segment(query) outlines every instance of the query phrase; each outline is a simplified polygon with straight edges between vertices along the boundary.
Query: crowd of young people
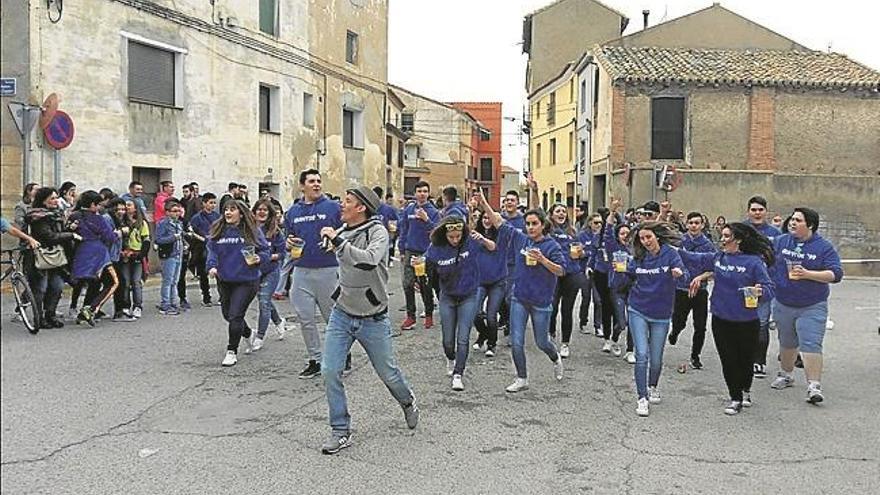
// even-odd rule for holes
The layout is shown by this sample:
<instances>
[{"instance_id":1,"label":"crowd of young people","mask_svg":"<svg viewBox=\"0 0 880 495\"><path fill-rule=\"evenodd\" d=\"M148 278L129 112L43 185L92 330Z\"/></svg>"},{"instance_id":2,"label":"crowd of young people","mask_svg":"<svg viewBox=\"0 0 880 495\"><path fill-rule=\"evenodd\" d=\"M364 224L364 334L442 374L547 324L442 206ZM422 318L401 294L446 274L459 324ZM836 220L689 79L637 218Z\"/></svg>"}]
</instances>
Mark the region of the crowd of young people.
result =
<instances>
[{"instance_id":1,"label":"crowd of young people","mask_svg":"<svg viewBox=\"0 0 880 495\"><path fill-rule=\"evenodd\" d=\"M57 310L65 283L73 287L69 315L78 324L95 326L112 298L112 321L134 321L144 316L143 282L151 249L156 249L162 267L158 315L174 317L190 309L186 288L187 271L198 277L203 307L215 306L211 285L213 277L229 336L222 366L235 366L240 354L260 351L271 327L280 340L289 332L276 303L289 297L307 351L299 378L324 377L331 414L332 436L322 450L330 454L350 445L350 421L340 378L351 369L350 346L361 341L378 373L403 408L407 424L413 429L419 418L414 395L394 361L390 338L396 334L388 317L388 272L398 246L406 305L401 331L414 331L418 321L416 291L423 301L423 329L432 329L435 306L440 316L442 350L453 390L462 392L470 349L495 357L500 332L509 343L516 374L506 391L513 394L529 388L525 349L525 331L530 320L535 344L550 359L555 379L564 380L564 360L573 356L574 310L580 296L579 326L586 335L592 305L594 333L604 339L600 350L633 364L637 415L646 416L662 401L659 389L665 344L676 345L689 317L694 315L689 367L700 369L710 306L713 336L730 398L725 414L734 415L753 405L753 378L765 378L770 321L775 320L780 342L780 370L770 386L778 390L794 385L793 369L801 359L807 376L807 401L814 404L824 401L820 382L829 286L844 276L834 247L818 233L819 213L799 207L777 227L768 222L767 200L756 195L747 201L747 218L740 223L718 218L713 226L702 212L673 212L669 203L650 201L621 215L619 199L591 214L584 208L572 216L563 204L521 212L518 192L508 191L498 212L476 191L465 205L454 186L442 190L442 204L433 203L429 183L417 182L409 202L382 195L382 189L355 188L335 200L324 191L319 171L306 170L298 176L302 195L286 210L265 191L251 208L244 187L232 182L223 197L199 192L198 183L186 184L182 198L174 197L174 183L162 182L150 212L146 206L142 184L134 180L122 197L107 189L78 193L75 185L66 182L60 189L29 184L16 211L14 233L35 248L24 256L45 328L65 326ZM256 330L247 321L247 310L258 299ZM64 254L47 265L45 251L60 246ZM328 324L323 344L318 326L318 311ZM531 204L537 204L537 184L530 180ZM478 333L472 348L471 328ZM626 337L625 356L619 339Z\"/></svg>"}]
</instances>

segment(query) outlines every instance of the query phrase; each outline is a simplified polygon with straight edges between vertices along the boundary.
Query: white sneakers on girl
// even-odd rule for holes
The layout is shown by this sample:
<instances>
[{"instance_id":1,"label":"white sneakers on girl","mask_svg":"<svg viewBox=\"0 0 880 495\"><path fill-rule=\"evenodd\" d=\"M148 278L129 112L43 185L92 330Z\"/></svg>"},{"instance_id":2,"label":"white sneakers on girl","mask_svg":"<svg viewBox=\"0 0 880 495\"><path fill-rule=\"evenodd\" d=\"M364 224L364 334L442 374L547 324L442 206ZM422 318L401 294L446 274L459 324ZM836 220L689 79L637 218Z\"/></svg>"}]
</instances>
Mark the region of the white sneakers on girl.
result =
<instances>
[{"instance_id":1,"label":"white sneakers on girl","mask_svg":"<svg viewBox=\"0 0 880 495\"><path fill-rule=\"evenodd\" d=\"M235 352L236 351L228 350L220 366L228 367L233 366L237 363L237 356Z\"/></svg>"}]
</instances>

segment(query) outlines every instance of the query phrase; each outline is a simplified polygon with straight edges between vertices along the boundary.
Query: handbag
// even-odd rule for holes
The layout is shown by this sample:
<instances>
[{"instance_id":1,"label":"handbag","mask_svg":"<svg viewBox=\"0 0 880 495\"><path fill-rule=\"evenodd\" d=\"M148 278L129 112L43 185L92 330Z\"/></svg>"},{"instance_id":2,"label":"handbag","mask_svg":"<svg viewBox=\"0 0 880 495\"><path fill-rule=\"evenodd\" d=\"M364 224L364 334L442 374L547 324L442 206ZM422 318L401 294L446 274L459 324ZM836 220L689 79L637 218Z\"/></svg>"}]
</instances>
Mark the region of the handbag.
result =
<instances>
[{"instance_id":1,"label":"handbag","mask_svg":"<svg viewBox=\"0 0 880 495\"><path fill-rule=\"evenodd\" d=\"M61 268L67 265L68 261L63 248L59 245L48 247L39 247L34 251L35 267L39 270L47 270Z\"/></svg>"}]
</instances>

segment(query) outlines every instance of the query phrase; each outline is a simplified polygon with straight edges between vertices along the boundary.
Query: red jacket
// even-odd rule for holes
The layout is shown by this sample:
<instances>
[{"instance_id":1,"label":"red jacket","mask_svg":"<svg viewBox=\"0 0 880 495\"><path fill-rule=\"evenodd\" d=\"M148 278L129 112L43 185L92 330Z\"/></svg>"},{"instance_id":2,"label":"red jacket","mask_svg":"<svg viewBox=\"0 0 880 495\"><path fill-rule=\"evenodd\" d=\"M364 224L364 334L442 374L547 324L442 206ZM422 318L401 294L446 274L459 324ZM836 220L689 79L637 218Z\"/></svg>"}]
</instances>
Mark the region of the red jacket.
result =
<instances>
[{"instance_id":1,"label":"red jacket","mask_svg":"<svg viewBox=\"0 0 880 495\"><path fill-rule=\"evenodd\" d=\"M154 201L154 223L158 224L165 216L164 202L172 195L165 193L164 191L158 193Z\"/></svg>"}]
</instances>

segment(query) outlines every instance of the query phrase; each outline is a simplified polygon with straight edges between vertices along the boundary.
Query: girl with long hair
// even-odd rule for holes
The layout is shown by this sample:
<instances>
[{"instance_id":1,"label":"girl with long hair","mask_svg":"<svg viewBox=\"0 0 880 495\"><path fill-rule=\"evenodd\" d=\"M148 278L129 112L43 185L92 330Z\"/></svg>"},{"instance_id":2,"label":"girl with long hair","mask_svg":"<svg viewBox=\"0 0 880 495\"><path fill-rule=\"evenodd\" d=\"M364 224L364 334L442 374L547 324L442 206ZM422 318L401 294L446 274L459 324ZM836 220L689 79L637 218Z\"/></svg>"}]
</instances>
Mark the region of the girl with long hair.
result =
<instances>
[{"instance_id":1,"label":"girl with long hair","mask_svg":"<svg viewBox=\"0 0 880 495\"><path fill-rule=\"evenodd\" d=\"M119 239L119 235L113 230L112 223L98 213L103 198L95 191L90 190L82 193L77 204L78 215L73 219L76 226L76 232L83 240L77 245L72 264L72 277L74 281L86 283L87 287L84 305L77 316L77 324L85 323L95 327L95 316L118 288L118 277L111 261L110 250Z\"/></svg>"},{"instance_id":2,"label":"girl with long hair","mask_svg":"<svg viewBox=\"0 0 880 495\"><path fill-rule=\"evenodd\" d=\"M574 305L578 294L585 282L585 278L580 261L584 256L583 244L578 241L578 237L569 220L567 206L558 203L551 206L549 218L552 227L550 235L560 246L565 259L563 276L559 278L554 296L552 313L549 330L551 338L555 340L556 332L556 318L560 311L561 302L561 324L562 328L560 354L562 358L568 358L570 354L570 343L573 325L573 315Z\"/></svg>"},{"instance_id":3,"label":"girl with long hair","mask_svg":"<svg viewBox=\"0 0 880 495\"><path fill-rule=\"evenodd\" d=\"M605 244L606 232L614 228L606 220L612 212L606 208L599 208L598 214L602 226L597 235L597 240L593 245L593 253L591 257L592 282L599 296L601 307L601 330L604 341L602 352L610 352L613 333L612 323L614 316L613 302L611 298L609 279L609 275L611 268L611 256L608 248Z\"/></svg>"},{"instance_id":4,"label":"girl with long hair","mask_svg":"<svg viewBox=\"0 0 880 495\"><path fill-rule=\"evenodd\" d=\"M243 341L247 351L252 332L245 320L247 309L259 291L261 268L270 262L269 246L253 214L244 202L232 199L224 203L223 218L212 225L207 245L208 254L206 264L210 276L216 278L221 304L223 318L228 322L228 342L227 351L221 366L232 366L236 364L239 344Z\"/></svg>"},{"instance_id":5,"label":"girl with long hair","mask_svg":"<svg viewBox=\"0 0 880 495\"><path fill-rule=\"evenodd\" d=\"M485 307L484 315L475 317L475 327L479 334L473 349L480 350L486 344L485 357L494 357L498 334L500 309L506 292L506 283L508 275L507 263L508 253L507 244L498 244L498 229L493 225L490 217L476 207L476 201L474 201L475 221L475 232L481 236L484 240L478 251L478 263L480 267L480 284L477 290L478 309Z\"/></svg>"},{"instance_id":6,"label":"girl with long hair","mask_svg":"<svg viewBox=\"0 0 880 495\"><path fill-rule=\"evenodd\" d=\"M526 323L530 317L536 344L554 364L554 374L557 380L562 380L564 376L563 361L549 335L550 320L557 278L565 275L565 257L558 243L549 236L552 226L542 210L530 210L524 214L526 234L513 227L492 210L481 192L479 198L480 208L492 218L493 225L500 230L498 243L509 243L516 254L515 282L512 292L510 314L510 334L513 358L517 375L513 383L505 389L510 393L515 393L529 388L524 347Z\"/></svg>"},{"instance_id":7,"label":"girl with long hair","mask_svg":"<svg viewBox=\"0 0 880 495\"><path fill-rule=\"evenodd\" d=\"M733 415L752 405L751 388L753 378L752 359L757 343L760 322L757 310L760 298L772 299L774 286L766 269L774 263L773 247L768 239L759 233L750 225L743 223L726 224L721 230L720 253L703 253L680 250L680 256L698 273L710 272L715 281L711 296L712 332L721 363L724 379L729 391L730 402L724 410L725 414ZM692 298L702 289L702 283L706 276L700 275L690 282L689 293Z\"/></svg>"},{"instance_id":8,"label":"girl with long hair","mask_svg":"<svg viewBox=\"0 0 880 495\"><path fill-rule=\"evenodd\" d=\"M130 229L128 235L124 237L124 241L121 259L121 275L128 290L124 293L124 307L129 309L131 316L135 318L141 318L143 311L143 260L147 258L151 245L149 228L142 211L134 200L127 200L125 204L128 221Z\"/></svg>"},{"instance_id":9,"label":"girl with long hair","mask_svg":"<svg viewBox=\"0 0 880 495\"><path fill-rule=\"evenodd\" d=\"M286 254L286 238L279 225L279 214L269 197L259 199L254 205L252 210L257 224L262 232L269 246L269 263L262 270L258 295L259 309L257 332L252 344L253 351L258 351L263 347L270 320L272 322L279 339L283 339L286 333L285 320L281 318L273 302L272 296L280 275L280 260L283 260Z\"/></svg>"},{"instance_id":10,"label":"girl with long hair","mask_svg":"<svg viewBox=\"0 0 880 495\"><path fill-rule=\"evenodd\" d=\"M465 390L462 378L468 356L470 331L478 309L477 291L480 281L479 250L485 239L479 234L472 234L464 218L457 215L450 215L443 219L431 233L431 242L424 256L426 262L434 267L440 289L439 309L441 317L442 340L444 353L447 359L447 375L452 377L452 389L458 391Z\"/></svg>"},{"instance_id":11,"label":"girl with long hair","mask_svg":"<svg viewBox=\"0 0 880 495\"><path fill-rule=\"evenodd\" d=\"M634 375L638 395L637 414L641 416L649 416L649 403L656 404L662 402L658 388L662 367L663 352L672 314L676 284L675 280L686 273L681 257L671 246L680 243L680 234L669 225L653 221L647 221L638 226L634 235L634 255L627 265L627 272L634 281L630 293L628 307L628 325L634 341L635 358Z\"/></svg>"},{"instance_id":12,"label":"girl with long hair","mask_svg":"<svg viewBox=\"0 0 880 495\"><path fill-rule=\"evenodd\" d=\"M597 337L601 335L601 325L602 317L600 297L593 279L593 272L594 258L597 253L596 247L599 243L599 238L601 234L603 221L597 213L587 215L585 226L578 236L578 240L584 248L584 255L580 260L581 268L585 275L585 282L581 292L581 302L579 310L579 325L581 333L588 334L589 307L592 301L593 313L593 321L594 333Z\"/></svg>"},{"instance_id":13,"label":"girl with long hair","mask_svg":"<svg viewBox=\"0 0 880 495\"><path fill-rule=\"evenodd\" d=\"M615 221L615 215L609 214L605 222L613 227L605 230L605 245L611 260L611 268L609 272L609 292L612 302L614 314L614 325L610 348L603 347L603 352L609 352L617 357L621 357L622 351L618 342L624 328L627 328L626 360L631 364L635 364L635 358L633 354L634 345L631 333L627 324L626 308L632 283L632 279L626 274L626 267L632 255L631 242L631 229L628 224Z\"/></svg>"}]
</instances>

